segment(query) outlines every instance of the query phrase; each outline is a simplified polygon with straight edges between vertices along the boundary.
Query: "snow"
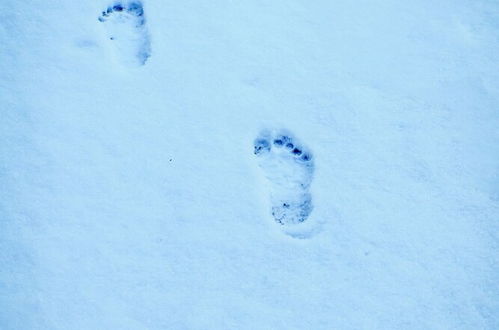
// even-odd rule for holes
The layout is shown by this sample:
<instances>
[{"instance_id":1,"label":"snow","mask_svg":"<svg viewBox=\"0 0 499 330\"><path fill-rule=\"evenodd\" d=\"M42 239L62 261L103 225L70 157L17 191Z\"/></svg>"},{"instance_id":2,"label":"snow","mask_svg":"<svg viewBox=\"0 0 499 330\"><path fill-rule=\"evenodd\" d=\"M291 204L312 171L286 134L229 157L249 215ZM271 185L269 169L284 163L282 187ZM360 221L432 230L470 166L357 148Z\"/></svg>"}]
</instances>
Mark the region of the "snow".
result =
<instances>
[{"instance_id":1,"label":"snow","mask_svg":"<svg viewBox=\"0 0 499 330\"><path fill-rule=\"evenodd\" d=\"M499 199L499 71L497 66L499 5L491 1L303 1L143 1L148 42L129 30L123 34L130 42L117 47L108 33L119 33L119 27L109 28L97 19L112 2L100 1L0 1L0 248L0 329L499 329L498 241ZM302 224L279 225L271 215L271 186L253 151L253 142L264 129L287 129L314 154L314 172L310 187L313 211ZM132 62L133 48L150 43L150 56L143 66Z\"/></svg>"}]
</instances>

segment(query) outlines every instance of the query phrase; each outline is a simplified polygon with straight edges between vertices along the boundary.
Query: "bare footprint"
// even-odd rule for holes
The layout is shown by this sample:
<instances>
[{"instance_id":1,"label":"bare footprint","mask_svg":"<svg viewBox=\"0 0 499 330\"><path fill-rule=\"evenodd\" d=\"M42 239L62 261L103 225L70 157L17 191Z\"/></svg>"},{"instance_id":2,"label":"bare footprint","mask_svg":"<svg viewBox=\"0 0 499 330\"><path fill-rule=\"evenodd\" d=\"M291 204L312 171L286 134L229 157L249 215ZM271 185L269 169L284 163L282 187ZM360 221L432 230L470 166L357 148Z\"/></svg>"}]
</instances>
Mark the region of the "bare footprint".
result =
<instances>
[{"instance_id":1,"label":"bare footprint","mask_svg":"<svg viewBox=\"0 0 499 330\"><path fill-rule=\"evenodd\" d=\"M258 158L260 167L263 171L270 184L270 194L272 209L272 214L276 222L285 225L301 223L307 219L312 211L312 199L309 189L312 180L314 169L313 161L311 152L288 133L284 132L276 132L262 131L255 140L254 145L254 153Z\"/></svg>"},{"instance_id":2,"label":"bare footprint","mask_svg":"<svg viewBox=\"0 0 499 330\"><path fill-rule=\"evenodd\" d=\"M117 55L124 64L137 65L144 65L151 54L151 50L150 39L147 30L143 7L140 1L121 2L121 1L109 6L99 17L99 21L103 23L106 29L108 36L108 40L112 43Z\"/></svg>"}]
</instances>

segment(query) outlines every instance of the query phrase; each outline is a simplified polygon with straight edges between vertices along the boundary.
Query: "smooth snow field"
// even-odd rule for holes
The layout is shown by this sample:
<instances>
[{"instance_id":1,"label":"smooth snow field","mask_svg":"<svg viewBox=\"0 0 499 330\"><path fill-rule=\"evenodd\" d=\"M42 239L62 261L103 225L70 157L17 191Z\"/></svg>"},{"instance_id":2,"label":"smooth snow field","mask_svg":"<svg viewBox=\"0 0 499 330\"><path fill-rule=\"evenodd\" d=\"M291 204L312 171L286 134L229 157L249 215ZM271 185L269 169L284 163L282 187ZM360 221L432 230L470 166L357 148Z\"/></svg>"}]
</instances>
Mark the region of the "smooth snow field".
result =
<instances>
[{"instance_id":1,"label":"smooth snow field","mask_svg":"<svg viewBox=\"0 0 499 330\"><path fill-rule=\"evenodd\" d=\"M277 329L332 330L355 329L499 329L499 2L491 0L416 0L412 1L290 0L134 1L0 0L0 330Z\"/></svg>"}]
</instances>

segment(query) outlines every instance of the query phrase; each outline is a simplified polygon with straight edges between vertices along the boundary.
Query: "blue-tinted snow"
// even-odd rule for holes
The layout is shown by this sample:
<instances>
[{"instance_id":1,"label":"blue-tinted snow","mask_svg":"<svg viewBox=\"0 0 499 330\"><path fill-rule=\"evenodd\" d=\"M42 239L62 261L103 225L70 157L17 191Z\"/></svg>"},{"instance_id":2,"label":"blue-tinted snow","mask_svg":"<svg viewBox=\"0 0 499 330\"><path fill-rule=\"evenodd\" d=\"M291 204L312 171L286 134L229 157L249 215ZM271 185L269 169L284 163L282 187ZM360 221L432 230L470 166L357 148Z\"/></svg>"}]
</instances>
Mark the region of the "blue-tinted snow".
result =
<instances>
[{"instance_id":1,"label":"blue-tinted snow","mask_svg":"<svg viewBox=\"0 0 499 330\"><path fill-rule=\"evenodd\" d=\"M144 66L126 65L98 17L114 1L26 1L2 0L0 6L0 329L499 329L498 301L499 137L498 4L491 1L305 1L142 1L151 43L151 55ZM302 227L283 229L270 215L269 189L253 152L253 141L262 129L288 129L313 152L315 171L310 190L315 208Z\"/></svg>"}]
</instances>

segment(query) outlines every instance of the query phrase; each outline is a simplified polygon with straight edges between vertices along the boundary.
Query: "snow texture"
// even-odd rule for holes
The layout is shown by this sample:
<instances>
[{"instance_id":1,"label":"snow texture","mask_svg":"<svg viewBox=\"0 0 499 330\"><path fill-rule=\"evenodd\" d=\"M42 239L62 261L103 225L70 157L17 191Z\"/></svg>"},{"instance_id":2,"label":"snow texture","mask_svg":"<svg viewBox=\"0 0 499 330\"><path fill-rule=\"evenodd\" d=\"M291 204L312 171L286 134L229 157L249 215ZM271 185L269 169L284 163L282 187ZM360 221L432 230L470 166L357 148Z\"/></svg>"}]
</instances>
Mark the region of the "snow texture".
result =
<instances>
[{"instance_id":1,"label":"snow texture","mask_svg":"<svg viewBox=\"0 0 499 330\"><path fill-rule=\"evenodd\" d=\"M1 0L0 9L0 330L324 329L454 329L499 329L499 42L499 3L490 0L384 1L351 0L213 1ZM286 148L283 141L290 140L294 148Z\"/></svg>"}]
</instances>

